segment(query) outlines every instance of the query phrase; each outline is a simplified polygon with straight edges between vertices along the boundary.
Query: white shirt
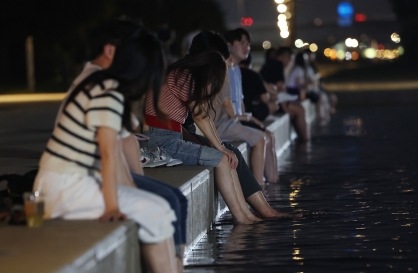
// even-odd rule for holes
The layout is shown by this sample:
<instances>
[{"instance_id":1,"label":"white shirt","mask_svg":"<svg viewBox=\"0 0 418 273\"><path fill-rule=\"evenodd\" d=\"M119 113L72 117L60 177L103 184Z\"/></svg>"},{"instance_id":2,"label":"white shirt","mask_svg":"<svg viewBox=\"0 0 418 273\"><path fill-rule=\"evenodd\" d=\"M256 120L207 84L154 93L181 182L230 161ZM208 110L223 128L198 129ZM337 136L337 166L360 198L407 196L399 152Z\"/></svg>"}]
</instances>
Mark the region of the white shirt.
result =
<instances>
[{"instance_id":1,"label":"white shirt","mask_svg":"<svg viewBox=\"0 0 418 273\"><path fill-rule=\"evenodd\" d=\"M295 88L298 89L302 87L301 84L303 84L305 81L305 72L303 68L299 66L295 66L291 72L288 79L287 83L287 87L291 88Z\"/></svg>"}]
</instances>

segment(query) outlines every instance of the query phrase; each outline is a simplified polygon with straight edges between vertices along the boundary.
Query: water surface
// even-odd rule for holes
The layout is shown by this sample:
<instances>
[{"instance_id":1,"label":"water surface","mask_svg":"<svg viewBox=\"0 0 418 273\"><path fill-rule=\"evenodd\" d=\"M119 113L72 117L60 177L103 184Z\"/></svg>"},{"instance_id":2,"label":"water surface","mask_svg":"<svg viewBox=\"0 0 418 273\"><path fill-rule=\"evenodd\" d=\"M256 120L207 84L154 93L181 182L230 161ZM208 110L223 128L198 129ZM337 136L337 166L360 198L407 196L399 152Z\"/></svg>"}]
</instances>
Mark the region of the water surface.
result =
<instances>
[{"instance_id":1,"label":"water surface","mask_svg":"<svg viewBox=\"0 0 418 273\"><path fill-rule=\"evenodd\" d=\"M418 106L397 107L342 109L336 114L329 126L313 128L312 142L305 146L293 146L279 159L280 183L265 186L264 193L272 207L282 211L299 211L305 213L302 219L266 221L252 226L233 226L230 214L226 213L187 258L186 272L418 272L418 210L417 206L418 174Z\"/></svg>"}]
</instances>

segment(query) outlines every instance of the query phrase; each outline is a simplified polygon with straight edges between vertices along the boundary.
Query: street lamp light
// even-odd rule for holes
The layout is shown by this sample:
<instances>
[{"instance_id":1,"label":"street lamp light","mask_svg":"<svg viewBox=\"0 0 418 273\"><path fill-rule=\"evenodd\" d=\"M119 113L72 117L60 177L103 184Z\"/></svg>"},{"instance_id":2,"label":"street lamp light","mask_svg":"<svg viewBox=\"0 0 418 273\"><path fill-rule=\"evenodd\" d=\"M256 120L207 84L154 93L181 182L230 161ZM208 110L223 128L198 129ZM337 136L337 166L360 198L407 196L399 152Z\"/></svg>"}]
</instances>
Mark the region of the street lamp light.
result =
<instances>
[{"instance_id":1,"label":"street lamp light","mask_svg":"<svg viewBox=\"0 0 418 273\"><path fill-rule=\"evenodd\" d=\"M287 6L284 4L279 4L277 7L278 12L283 13L287 11Z\"/></svg>"},{"instance_id":2,"label":"street lamp light","mask_svg":"<svg viewBox=\"0 0 418 273\"><path fill-rule=\"evenodd\" d=\"M288 22L288 20L292 17L292 13L294 9L295 4L295 0L275 0L275 3L277 3L277 10L279 14L277 18L278 20L277 24L280 30L280 36L284 39L291 37L286 43L293 43L294 38L293 27L293 23L295 22Z\"/></svg>"}]
</instances>

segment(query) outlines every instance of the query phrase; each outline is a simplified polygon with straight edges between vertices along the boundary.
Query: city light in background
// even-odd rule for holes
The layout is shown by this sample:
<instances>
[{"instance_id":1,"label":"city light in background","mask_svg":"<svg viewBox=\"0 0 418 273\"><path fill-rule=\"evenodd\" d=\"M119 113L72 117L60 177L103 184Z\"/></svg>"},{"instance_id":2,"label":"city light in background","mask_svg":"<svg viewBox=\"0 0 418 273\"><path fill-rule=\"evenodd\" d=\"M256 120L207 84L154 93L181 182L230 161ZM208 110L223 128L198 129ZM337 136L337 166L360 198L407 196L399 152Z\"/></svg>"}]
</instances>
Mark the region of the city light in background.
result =
<instances>
[{"instance_id":1,"label":"city light in background","mask_svg":"<svg viewBox=\"0 0 418 273\"><path fill-rule=\"evenodd\" d=\"M347 37L343 40L341 36L338 39L330 33L328 37L327 42L332 45L324 49L323 53L325 57L333 61L356 61L362 58L372 60L392 60L397 58L404 53L403 47L399 45L401 38L399 34L395 32L390 35L390 41L393 43L388 43L388 40L382 40L382 37L379 38L380 41L373 37L373 33L363 33L355 37ZM336 12L339 17L338 21L338 25L345 28L350 26L354 23L359 24L366 22L370 22L367 14L361 12L357 12L351 1L343 1L338 4ZM309 49L313 52L319 49L317 45L313 43L308 44L301 38L295 40L295 48L302 48L309 45ZM314 19L313 24L317 27L321 27L324 23L322 19L318 17Z\"/></svg>"},{"instance_id":2,"label":"city light in background","mask_svg":"<svg viewBox=\"0 0 418 273\"><path fill-rule=\"evenodd\" d=\"M399 45L401 38L399 34L395 32L390 35L391 44L383 40L380 36L379 41L373 37L373 33L364 33L342 39L340 35L338 39L330 33L326 41L331 45L320 51L320 45L324 46L324 41L306 41L304 37L298 37L294 42L295 47L301 49L305 48L313 52L322 51L325 57L333 61L357 61L362 58L364 59L391 60L396 59L404 53L403 47ZM369 19L366 13L356 11L351 1L342 1L337 5L336 13L339 18L337 22L339 27L345 28L355 24L361 24L375 19ZM278 17L278 26L287 38L286 26L288 18L284 14L287 10L284 6L287 1L275 1L278 5L277 9L280 13ZM317 17L312 20L315 27L323 27L324 23L329 25L329 22L324 22L322 18Z\"/></svg>"},{"instance_id":3,"label":"city light in background","mask_svg":"<svg viewBox=\"0 0 418 273\"><path fill-rule=\"evenodd\" d=\"M242 19L241 17L241 22L240 22L242 26L252 26L254 21L253 21L252 17L243 17Z\"/></svg>"},{"instance_id":4,"label":"city light in background","mask_svg":"<svg viewBox=\"0 0 418 273\"><path fill-rule=\"evenodd\" d=\"M267 50L271 48L271 42L269 41L264 41L262 45L265 50Z\"/></svg>"},{"instance_id":5,"label":"city light in background","mask_svg":"<svg viewBox=\"0 0 418 273\"><path fill-rule=\"evenodd\" d=\"M283 45L291 45L298 49L306 49L312 52L319 52L329 60L341 62L346 61L350 62L357 61L361 59L372 60L392 60L397 58L403 54L404 50L401 44L401 38L395 29L388 33L387 39L384 39L381 35L376 37L372 31L365 32L352 31L348 31L350 26L363 24L366 28L371 24L375 24L377 18L373 14L369 14L367 10L358 8L353 1L339 1L334 10L329 12L336 14L333 20L323 14L319 14L310 19L311 29L319 32L321 37L316 37L312 35L307 35L300 32L295 33L295 29L293 25L295 5L302 5L293 0L274 0L274 11L277 11L277 19L276 24L279 31L279 35L283 40L278 41ZM277 40L274 38L263 37L265 38L259 42L264 50L270 49ZM242 17L241 22L241 26L251 26L253 23L253 17ZM341 33L335 33L335 26L342 30ZM357 27L357 30L363 31L361 27ZM342 32L347 34L341 37Z\"/></svg>"},{"instance_id":6,"label":"city light in background","mask_svg":"<svg viewBox=\"0 0 418 273\"><path fill-rule=\"evenodd\" d=\"M400 35L396 33L393 33L391 36L391 40L396 43L400 43L401 41Z\"/></svg>"},{"instance_id":7,"label":"city light in background","mask_svg":"<svg viewBox=\"0 0 418 273\"><path fill-rule=\"evenodd\" d=\"M318 46L314 43L312 43L309 47L309 48L311 52L316 52L318 50Z\"/></svg>"},{"instance_id":8,"label":"city light in background","mask_svg":"<svg viewBox=\"0 0 418 273\"><path fill-rule=\"evenodd\" d=\"M359 43L357 39L348 38L345 40L345 44L347 47L351 47L355 48L359 46Z\"/></svg>"},{"instance_id":9,"label":"city light in background","mask_svg":"<svg viewBox=\"0 0 418 273\"><path fill-rule=\"evenodd\" d=\"M288 21L291 17L292 15L288 9L288 7L285 2L289 2L291 1L279 0L274 0L276 1L274 2L278 4L277 9L278 13L279 11L277 26L279 27L280 31L280 35L283 39L287 39L290 35L289 23Z\"/></svg>"}]
</instances>

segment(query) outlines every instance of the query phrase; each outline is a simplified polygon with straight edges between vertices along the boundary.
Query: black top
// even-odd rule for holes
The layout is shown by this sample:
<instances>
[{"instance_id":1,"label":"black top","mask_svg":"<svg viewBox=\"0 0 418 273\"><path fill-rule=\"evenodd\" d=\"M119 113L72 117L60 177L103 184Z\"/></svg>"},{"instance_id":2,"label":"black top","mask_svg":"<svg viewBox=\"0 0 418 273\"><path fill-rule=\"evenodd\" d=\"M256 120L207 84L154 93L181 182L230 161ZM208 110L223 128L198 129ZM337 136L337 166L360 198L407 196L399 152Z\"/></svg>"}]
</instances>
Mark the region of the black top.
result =
<instances>
[{"instance_id":1,"label":"black top","mask_svg":"<svg viewBox=\"0 0 418 273\"><path fill-rule=\"evenodd\" d=\"M253 101L260 102L260 95L267 93L267 91L259 74L249 69L241 68L242 80L242 88L244 96L244 103L246 111L250 112L252 111Z\"/></svg>"},{"instance_id":2,"label":"black top","mask_svg":"<svg viewBox=\"0 0 418 273\"><path fill-rule=\"evenodd\" d=\"M284 69L283 65L280 61L272 59L269 59L263 66L260 72L260 74L264 81L268 83L272 83L276 84L278 82L284 82Z\"/></svg>"},{"instance_id":3,"label":"black top","mask_svg":"<svg viewBox=\"0 0 418 273\"><path fill-rule=\"evenodd\" d=\"M196 129L194 121L192 117L192 115L190 111L189 110L188 115L183 125L182 126L190 133L194 134L196 133Z\"/></svg>"}]
</instances>

